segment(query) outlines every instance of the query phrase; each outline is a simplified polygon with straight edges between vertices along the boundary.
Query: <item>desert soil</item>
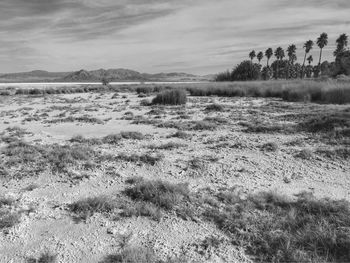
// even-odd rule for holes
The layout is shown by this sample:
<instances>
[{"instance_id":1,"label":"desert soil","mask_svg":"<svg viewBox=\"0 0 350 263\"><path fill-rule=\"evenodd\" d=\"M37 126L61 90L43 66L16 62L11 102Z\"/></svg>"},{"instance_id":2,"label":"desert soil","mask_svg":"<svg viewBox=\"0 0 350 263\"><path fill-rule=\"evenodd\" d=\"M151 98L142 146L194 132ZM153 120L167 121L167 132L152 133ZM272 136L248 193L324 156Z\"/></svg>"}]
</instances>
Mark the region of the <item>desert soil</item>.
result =
<instances>
[{"instance_id":1,"label":"desert soil","mask_svg":"<svg viewBox=\"0 0 350 263\"><path fill-rule=\"evenodd\" d=\"M24 262L29 257L38 257L42 252L49 251L57 254L58 262L99 262L107 255L118 251L119 237L124 234L131 234L131 245L151 247L160 258L174 257L184 254L190 262L248 262L249 258L242 249L232 246L228 240L211 251L200 251L199 243L209 236L226 237L214 225L200 220L194 221L182 219L169 212L158 222L145 217L136 217L111 220L98 213L89 218L86 222L76 222L66 208L70 203L89 197L117 195L126 188L126 179L132 176L140 176L146 179L160 179L174 183L188 183L191 192L199 192L206 188L213 192L221 189L233 189L245 193L269 190L292 196L303 191L313 192L315 196L350 200L350 162L340 158L332 158L316 153L317 149L330 148L315 135L308 133L289 133L277 132L261 133L247 132L241 123L261 121L272 123L294 124L304 114L346 109L350 106L324 105L284 102L278 99L262 98L228 98L190 97L186 106L141 106L139 97L135 93L127 92L114 97L112 93L65 94L42 96L9 96L0 98L0 131L5 137L9 132L8 127L18 126L26 130L23 140L33 144L56 144L72 145L69 139L79 134L87 138L100 138L107 135L124 131L139 131L147 137L142 140L122 140L116 145L101 144L93 147L103 153L115 154L161 153L165 158L154 165L121 161L110 163L106 162L87 171L72 167L72 174L89 174L76 181L69 176L53 174L48 171L35 175L12 179L0 178L0 195L18 200L17 210L34 208L22 215L20 224L0 233L0 262ZM170 138L178 129L172 128L161 128L154 124L131 124L137 115L160 122L198 121L207 117L222 118L214 130L185 131L191 136L186 139ZM77 117L85 115L102 121L97 123L76 122L52 123L48 121L70 116ZM181 143L180 147L173 149L150 149L149 145L161 145L170 142ZM225 110L221 112L208 112L205 107L215 102L223 105ZM314 152L312 158L306 159L295 157L304 148ZM267 142L278 147L272 151L266 150ZM200 163L196 167L190 166L193 160ZM30 191L25 189L34 184L36 188ZM147 114L153 109L156 114ZM0 148L7 147L4 141Z\"/></svg>"}]
</instances>

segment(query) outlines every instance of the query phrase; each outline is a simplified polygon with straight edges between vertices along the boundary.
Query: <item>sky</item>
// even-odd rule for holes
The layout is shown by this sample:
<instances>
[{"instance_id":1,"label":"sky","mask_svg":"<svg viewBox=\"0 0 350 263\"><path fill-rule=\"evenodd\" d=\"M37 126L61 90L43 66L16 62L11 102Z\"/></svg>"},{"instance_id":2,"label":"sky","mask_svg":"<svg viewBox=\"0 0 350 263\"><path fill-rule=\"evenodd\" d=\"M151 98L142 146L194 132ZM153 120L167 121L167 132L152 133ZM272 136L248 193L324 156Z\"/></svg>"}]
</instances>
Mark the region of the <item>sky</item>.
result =
<instances>
[{"instance_id":1,"label":"sky","mask_svg":"<svg viewBox=\"0 0 350 263\"><path fill-rule=\"evenodd\" d=\"M203 75L220 72L232 68L241 61L248 58L250 50L263 51L270 47L275 48L279 46L285 48L292 43L298 46L298 61L302 63L303 57L302 44L310 39L315 41L322 32L327 32L329 36L329 44L324 51L324 59L333 60L332 53L335 48L335 39L342 33L350 34L350 0L169 0L0 0L0 72L4 73L29 71L38 69L52 71L68 71L84 69L90 70L102 68L127 68L147 73L166 72L184 72ZM311 53L317 63L320 50L316 46Z\"/></svg>"}]
</instances>

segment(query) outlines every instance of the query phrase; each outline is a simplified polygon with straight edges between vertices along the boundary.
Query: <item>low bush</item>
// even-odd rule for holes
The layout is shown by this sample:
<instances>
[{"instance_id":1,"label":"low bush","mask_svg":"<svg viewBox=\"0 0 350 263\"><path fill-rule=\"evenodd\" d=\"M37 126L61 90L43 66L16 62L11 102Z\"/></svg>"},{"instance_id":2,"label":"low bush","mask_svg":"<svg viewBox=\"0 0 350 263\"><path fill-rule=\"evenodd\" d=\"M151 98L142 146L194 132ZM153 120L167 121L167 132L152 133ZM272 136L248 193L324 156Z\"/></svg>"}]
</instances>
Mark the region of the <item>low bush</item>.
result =
<instances>
[{"instance_id":1,"label":"low bush","mask_svg":"<svg viewBox=\"0 0 350 263\"><path fill-rule=\"evenodd\" d=\"M209 105L204 109L207 111L217 111L221 112L224 111L224 106L219 104L213 103L215 104L211 104Z\"/></svg>"},{"instance_id":2,"label":"low bush","mask_svg":"<svg viewBox=\"0 0 350 263\"><path fill-rule=\"evenodd\" d=\"M69 211L77 215L77 218L84 220L96 213L109 213L113 211L116 207L115 203L114 202L111 198L103 196L104 197L98 197L88 198L81 200L80 200L69 205L68 206Z\"/></svg>"},{"instance_id":3,"label":"low bush","mask_svg":"<svg viewBox=\"0 0 350 263\"><path fill-rule=\"evenodd\" d=\"M350 252L348 248L350 244L350 204L345 201L334 201L327 199L317 199L310 194L301 193L295 201L273 193L260 193L254 195L250 195L247 199L235 198L224 199L226 209L210 208L204 213L205 218L215 223L218 227L229 235L233 244L245 248L246 252L254 257L256 261L264 262L350 262Z\"/></svg>"},{"instance_id":4,"label":"low bush","mask_svg":"<svg viewBox=\"0 0 350 263\"><path fill-rule=\"evenodd\" d=\"M124 249L119 253L114 254L106 256L100 263L141 263L139 262L146 263L165 263L157 257L153 251L149 249L140 247L128 247Z\"/></svg>"},{"instance_id":5,"label":"low bush","mask_svg":"<svg viewBox=\"0 0 350 263\"><path fill-rule=\"evenodd\" d=\"M134 200L143 201L152 203L158 207L169 210L178 204L185 198L189 196L189 190L187 184L174 184L166 182L160 180L152 181L148 181L142 180L137 182L131 187L130 187L125 190L125 194Z\"/></svg>"},{"instance_id":6,"label":"low bush","mask_svg":"<svg viewBox=\"0 0 350 263\"><path fill-rule=\"evenodd\" d=\"M296 154L295 155L296 158L298 158L302 159L309 160L313 158L313 152L309 149L304 149L300 151Z\"/></svg>"},{"instance_id":7,"label":"low bush","mask_svg":"<svg viewBox=\"0 0 350 263\"><path fill-rule=\"evenodd\" d=\"M186 91L183 89L175 89L171 90L167 90L160 93L156 95L156 97L152 100L152 104L172 105L181 105L186 104L187 100L187 98Z\"/></svg>"},{"instance_id":8,"label":"low bush","mask_svg":"<svg viewBox=\"0 0 350 263\"><path fill-rule=\"evenodd\" d=\"M40 254L39 258L32 258L34 257L28 258L26 259L26 263L53 263L57 262L57 255L47 252Z\"/></svg>"},{"instance_id":9,"label":"low bush","mask_svg":"<svg viewBox=\"0 0 350 263\"><path fill-rule=\"evenodd\" d=\"M273 142L268 142L270 143L267 143L261 146L262 150L272 152L274 152L278 150L278 146L277 144Z\"/></svg>"},{"instance_id":10,"label":"low bush","mask_svg":"<svg viewBox=\"0 0 350 263\"><path fill-rule=\"evenodd\" d=\"M169 142L164 144L158 145L150 145L149 148L153 150L157 149L162 150L170 150L175 149L186 146L186 145L179 143L173 142Z\"/></svg>"},{"instance_id":11,"label":"low bush","mask_svg":"<svg viewBox=\"0 0 350 263\"><path fill-rule=\"evenodd\" d=\"M178 131L175 133L169 136L169 137L173 137L182 139L186 139L191 137L191 135L183 131L179 131L181 130Z\"/></svg>"},{"instance_id":12,"label":"low bush","mask_svg":"<svg viewBox=\"0 0 350 263\"><path fill-rule=\"evenodd\" d=\"M155 164L163 159L163 156L158 154L148 153L138 155L138 154L127 155L122 153L123 154L119 154L116 158L123 161L131 162L135 162L148 164L153 166Z\"/></svg>"}]
</instances>

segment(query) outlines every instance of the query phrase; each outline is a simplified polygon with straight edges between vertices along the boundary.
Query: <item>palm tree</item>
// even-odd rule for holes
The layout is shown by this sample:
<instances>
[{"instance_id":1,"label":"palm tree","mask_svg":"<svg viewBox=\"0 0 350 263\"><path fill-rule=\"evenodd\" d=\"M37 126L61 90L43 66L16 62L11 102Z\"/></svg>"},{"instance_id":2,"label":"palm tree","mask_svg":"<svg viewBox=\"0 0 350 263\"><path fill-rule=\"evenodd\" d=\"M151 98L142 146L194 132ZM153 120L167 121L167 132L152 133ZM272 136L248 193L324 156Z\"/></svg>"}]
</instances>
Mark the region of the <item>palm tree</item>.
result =
<instances>
[{"instance_id":1,"label":"palm tree","mask_svg":"<svg viewBox=\"0 0 350 263\"><path fill-rule=\"evenodd\" d=\"M265 56L267 57L267 67L269 67L269 61L273 54L273 52L272 48L268 48L265 52Z\"/></svg>"},{"instance_id":2,"label":"palm tree","mask_svg":"<svg viewBox=\"0 0 350 263\"><path fill-rule=\"evenodd\" d=\"M295 45L294 44L290 45L287 49L287 54L289 58L289 61L292 63L290 64L294 64L295 60L297 59L296 54L296 49L297 49Z\"/></svg>"},{"instance_id":3,"label":"palm tree","mask_svg":"<svg viewBox=\"0 0 350 263\"><path fill-rule=\"evenodd\" d=\"M289 46L288 46L287 50L287 54L289 59L289 63L287 65L287 76L285 76L289 79L290 64L292 64L293 65L295 60L297 59L296 54L296 49L297 49L295 45L293 44Z\"/></svg>"},{"instance_id":4,"label":"palm tree","mask_svg":"<svg viewBox=\"0 0 350 263\"><path fill-rule=\"evenodd\" d=\"M255 50L252 50L249 54L249 56L251 60L252 63L253 61L253 60L256 56Z\"/></svg>"},{"instance_id":5,"label":"palm tree","mask_svg":"<svg viewBox=\"0 0 350 263\"><path fill-rule=\"evenodd\" d=\"M310 66L313 61L313 57L311 54L307 59L309 66Z\"/></svg>"},{"instance_id":6,"label":"palm tree","mask_svg":"<svg viewBox=\"0 0 350 263\"><path fill-rule=\"evenodd\" d=\"M260 51L257 55L257 58L259 62L259 65L261 61L264 56L263 52Z\"/></svg>"},{"instance_id":7,"label":"palm tree","mask_svg":"<svg viewBox=\"0 0 350 263\"><path fill-rule=\"evenodd\" d=\"M276 80L278 78L279 72L280 61L282 61L282 60L285 56L284 51L282 47L278 47L275 51L275 53L274 54L278 61L277 64Z\"/></svg>"},{"instance_id":8,"label":"palm tree","mask_svg":"<svg viewBox=\"0 0 350 263\"><path fill-rule=\"evenodd\" d=\"M336 50L334 52L334 56L338 56L340 53L344 52L346 47L347 47L348 43L348 36L346 34L342 34L342 36L341 34L337 40L336 39L337 46Z\"/></svg>"},{"instance_id":9,"label":"palm tree","mask_svg":"<svg viewBox=\"0 0 350 263\"><path fill-rule=\"evenodd\" d=\"M305 63L307 54L312 50L314 43L312 40L307 40L309 41L305 42L303 48L305 49L305 53L304 58L302 69L302 77L301 75L302 79L304 75Z\"/></svg>"},{"instance_id":10,"label":"palm tree","mask_svg":"<svg viewBox=\"0 0 350 263\"><path fill-rule=\"evenodd\" d=\"M322 55L322 51L325 46L327 46L328 42L328 37L327 33L322 33L319 38L318 37L316 44L317 42L317 44L320 49L320 53L318 66L320 66L321 62Z\"/></svg>"}]
</instances>

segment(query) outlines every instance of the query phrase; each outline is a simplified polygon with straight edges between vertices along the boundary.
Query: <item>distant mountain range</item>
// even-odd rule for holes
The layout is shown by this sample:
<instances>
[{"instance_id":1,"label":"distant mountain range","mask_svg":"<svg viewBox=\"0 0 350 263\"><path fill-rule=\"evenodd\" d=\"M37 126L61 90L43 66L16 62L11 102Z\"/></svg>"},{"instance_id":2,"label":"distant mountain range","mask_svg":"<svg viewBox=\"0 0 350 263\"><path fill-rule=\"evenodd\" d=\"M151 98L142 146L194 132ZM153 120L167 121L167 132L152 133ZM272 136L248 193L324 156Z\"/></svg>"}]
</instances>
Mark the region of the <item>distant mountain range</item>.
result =
<instances>
[{"instance_id":1,"label":"distant mountain range","mask_svg":"<svg viewBox=\"0 0 350 263\"><path fill-rule=\"evenodd\" d=\"M28 72L16 73L0 74L0 82L12 83L15 82L100 82L104 79L107 79L111 82L134 81L140 82L141 81L207 81L213 79L213 75L199 76L191 74L174 72L175 73L160 73L154 74L142 73L132 70L119 68L121 69L107 69L109 70L102 69L90 71L82 70L74 72L49 72L41 70L36 70Z\"/></svg>"}]
</instances>

